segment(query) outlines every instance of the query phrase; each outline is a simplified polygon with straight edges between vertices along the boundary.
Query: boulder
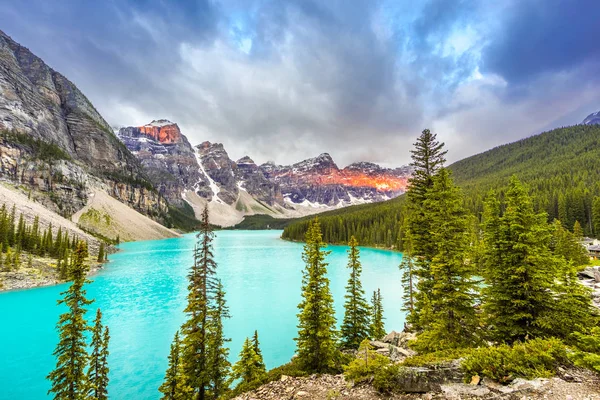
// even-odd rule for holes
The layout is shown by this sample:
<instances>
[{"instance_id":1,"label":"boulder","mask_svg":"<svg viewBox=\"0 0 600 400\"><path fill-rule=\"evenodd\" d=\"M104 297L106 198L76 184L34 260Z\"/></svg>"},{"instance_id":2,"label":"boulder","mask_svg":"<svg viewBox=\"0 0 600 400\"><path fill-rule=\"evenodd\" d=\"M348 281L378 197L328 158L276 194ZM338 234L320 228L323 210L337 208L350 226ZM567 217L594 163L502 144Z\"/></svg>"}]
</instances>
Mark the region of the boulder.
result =
<instances>
[{"instance_id":1,"label":"boulder","mask_svg":"<svg viewBox=\"0 0 600 400\"><path fill-rule=\"evenodd\" d=\"M445 366L436 368L410 367L401 368L399 372L393 379L394 391L408 393L417 393L438 392L442 390L442 385L446 385L452 383L461 383L464 375L460 370L458 364L450 364Z\"/></svg>"},{"instance_id":2,"label":"boulder","mask_svg":"<svg viewBox=\"0 0 600 400\"><path fill-rule=\"evenodd\" d=\"M406 331L400 332L392 331L382 339L382 342L388 343L398 347L402 347L406 348L409 341L416 339L416 335L414 333L404 332Z\"/></svg>"}]
</instances>

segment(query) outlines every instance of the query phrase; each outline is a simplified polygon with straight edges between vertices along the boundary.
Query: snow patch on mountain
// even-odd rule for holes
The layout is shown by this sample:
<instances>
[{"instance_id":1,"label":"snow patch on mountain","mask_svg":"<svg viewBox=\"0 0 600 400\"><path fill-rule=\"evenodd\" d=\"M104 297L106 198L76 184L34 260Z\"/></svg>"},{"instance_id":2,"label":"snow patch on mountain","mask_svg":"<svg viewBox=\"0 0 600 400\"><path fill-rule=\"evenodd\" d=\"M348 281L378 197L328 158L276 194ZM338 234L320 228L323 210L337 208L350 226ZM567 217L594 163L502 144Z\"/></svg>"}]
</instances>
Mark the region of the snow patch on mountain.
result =
<instances>
[{"instance_id":1,"label":"snow patch on mountain","mask_svg":"<svg viewBox=\"0 0 600 400\"><path fill-rule=\"evenodd\" d=\"M204 168L201 158L197 149L195 149L194 154L198 163L199 167L199 172L208 179L209 185L212 192L211 202L215 202L223 204L225 203L217 196L220 191L220 188L216 182L211 178ZM194 188L195 192L198 192L200 185L203 181L199 181Z\"/></svg>"}]
</instances>

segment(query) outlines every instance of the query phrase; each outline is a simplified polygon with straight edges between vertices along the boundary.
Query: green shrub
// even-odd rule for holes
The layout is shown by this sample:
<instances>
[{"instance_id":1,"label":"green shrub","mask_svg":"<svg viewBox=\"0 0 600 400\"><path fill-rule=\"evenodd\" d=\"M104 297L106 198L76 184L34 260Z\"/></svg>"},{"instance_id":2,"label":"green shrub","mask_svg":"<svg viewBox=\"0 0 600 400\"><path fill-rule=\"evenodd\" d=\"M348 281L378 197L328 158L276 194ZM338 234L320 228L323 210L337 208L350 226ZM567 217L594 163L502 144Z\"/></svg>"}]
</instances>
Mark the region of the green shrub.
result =
<instances>
[{"instance_id":1,"label":"green shrub","mask_svg":"<svg viewBox=\"0 0 600 400\"><path fill-rule=\"evenodd\" d=\"M573 335L576 347L569 357L576 366L587 368L600 373L600 327L594 327L589 334L575 333Z\"/></svg>"},{"instance_id":2,"label":"green shrub","mask_svg":"<svg viewBox=\"0 0 600 400\"><path fill-rule=\"evenodd\" d=\"M530 379L538 377L549 377L554 375L559 365L568 363L566 348L559 339L535 339L522 343L517 343L512 346L504 345L493 347L476 349L460 364L466 375L466 379L470 380L472 376L476 375L489 377L501 383L508 383L518 377Z\"/></svg>"},{"instance_id":3,"label":"green shrub","mask_svg":"<svg viewBox=\"0 0 600 400\"><path fill-rule=\"evenodd\" d=\"M381 393L392 393L396 387L396 380L397 376L404 372L404 368L398 364L393 364L384 367L375 372L373 382L373 387Z\"/></svg>"},{"instance_id":4,"label":"green shrub","mask_svg":"<svg viewBox=\"0 0 600 400\"><path fill-rule=\"evenodd\" d=\"M376 372L390 364L390 359L372 350L373 349L368 340L364 340L361 344L355 359L343 368L346 379L353 381L354 383L358 383L372 379L376 373Z\"/></svg>"}]
</instances>

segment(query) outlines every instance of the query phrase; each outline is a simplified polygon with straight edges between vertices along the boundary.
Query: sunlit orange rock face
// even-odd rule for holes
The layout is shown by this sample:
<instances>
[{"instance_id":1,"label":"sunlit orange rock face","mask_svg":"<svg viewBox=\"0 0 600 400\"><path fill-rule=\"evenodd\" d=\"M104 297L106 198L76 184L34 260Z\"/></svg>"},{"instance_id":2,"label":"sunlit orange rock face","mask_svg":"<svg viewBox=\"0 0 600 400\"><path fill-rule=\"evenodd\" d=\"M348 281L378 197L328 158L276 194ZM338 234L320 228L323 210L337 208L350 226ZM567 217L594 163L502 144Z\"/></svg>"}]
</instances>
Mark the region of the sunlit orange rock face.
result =
<instances>
[{"instance_id":1,"label":"sunlit orange rock face","mask_svg":"<svg viewBox=\"0 0 600 400\"><path fill-rule=\"evenodd\" d=\"M391 173L368 174L360 171L350 171L346 169L339 170L333 169L327 174L297 174L292 171L287 171L277 177L281 179L284 175L287 179L303 184L326 185L341 185L346 187L363 188L372 188L382 192L404 192L408 184L408 177L397 176Z\"/></svg>"},{"instance_id":2,"label":"sunlit orange rock face","mask_svg":"<svg viewBox=\"0 0 600 400\"><path fill-rule=\"evenodd\" d=\"M165 123L159 120L160 121L154 121L150 124L138 127L141 133L159 142L164 144L168 144L177 143L181 141L181 132L177 124L173 123Z\"/></svg>"},{"instance_id":3,"label":"sunlit orange rock face","mask_svg":"<svg viewBox=\"0 0 600 400\"><path fill-rule=\"evenodd\" d=\"M300 162L290 166L279 166L264 164L262 167L267 176L281 184L285 192L290 187L313 186L328 187L341 186L346 188L363 189L372 189L380 193L390 196L394 196L404 192L408 184L409 172L406 168L395 169L383 168L376 164L365 162L354 163L340 170L329 154L324 153L317 157Z\"/></svg>"},{"instance_id":4,"label":"sunlit orange rock face","mask_svg":"<svg viewBox=\"0 0 600 400\"><path fill-rule=\"evenodd\" d=\"M385 173L380 175L374 176L359 172L342 170L339 179L339 183L345 186L356 187L369 187L386 192L390 191L395 192L405 191L408 183L408 177L400 177Z\"/></svg>"}]
</instances>

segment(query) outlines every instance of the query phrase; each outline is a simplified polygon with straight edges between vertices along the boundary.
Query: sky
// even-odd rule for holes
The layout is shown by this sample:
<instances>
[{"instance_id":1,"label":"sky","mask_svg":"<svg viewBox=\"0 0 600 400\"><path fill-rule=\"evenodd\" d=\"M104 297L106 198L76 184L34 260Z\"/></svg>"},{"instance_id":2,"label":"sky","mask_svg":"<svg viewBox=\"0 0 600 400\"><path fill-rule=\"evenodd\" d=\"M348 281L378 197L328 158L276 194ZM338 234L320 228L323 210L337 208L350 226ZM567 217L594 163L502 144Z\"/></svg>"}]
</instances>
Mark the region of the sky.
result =
<instances>
[{"instance_id":1,"label":"sky","mask_svg":"<svg viewBox=\"0 0 600 400\"><path fill-rule=\"evenodd\" d=\"M259 163L271 161L286 165L328 151L340 166L361 160L389 166L408 164L412 144L423 129L431 129L447 145L449 162L553 128L579 123L589 114L600 109L600 1L596 0L380 0L270 0L175 1L159 0L27 0L0 0L0 29L75 83L113 127L138 126L163 117L177 123L193 145L206 141L221 142L234 160L247 154Z\"/></svg>"}]
</instances>

